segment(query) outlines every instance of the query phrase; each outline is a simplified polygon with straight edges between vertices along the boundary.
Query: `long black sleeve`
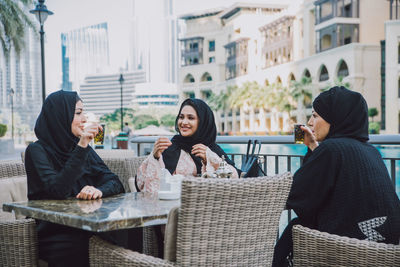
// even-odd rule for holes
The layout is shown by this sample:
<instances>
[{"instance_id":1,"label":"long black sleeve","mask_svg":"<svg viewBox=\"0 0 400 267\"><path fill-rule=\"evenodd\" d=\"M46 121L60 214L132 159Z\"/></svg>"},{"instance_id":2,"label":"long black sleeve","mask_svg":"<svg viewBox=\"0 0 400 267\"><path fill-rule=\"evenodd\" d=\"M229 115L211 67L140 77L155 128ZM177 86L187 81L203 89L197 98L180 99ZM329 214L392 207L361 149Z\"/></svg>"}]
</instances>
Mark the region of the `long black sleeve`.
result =
<instances>
[{"instance_id":1,"label":"long black sleeve","mask_svg":"<svg viewBox=\"0 0 400 267\"><path fill-rule=\"evenodd\" d=\"M25 163L28 179L28 199L65 199L69 197L75 197L81 190L84 186L88 185L96 187L102 192L104 197L124 192L124 189L117 175L111 172L101 159L90 147L84 148L76 146L70 157L60 169L56 169L52 161L44 149L41 144L35 143L28 146L26 152Z\"/></svg>"},{"instance_id":2,"label":"long black sleeve","mask_svg":"<svg viewBox=\"0 0 400 267\"><path fill-rule=\"evenodd\" d=\"M84 148L76 146L70 158L66 162L61 170L56 170L52 162L48 157L48 155L42 146L38 143L34 143L29 145L26 150L25 163L28 179L28 199L41 199L45 198L64 199L72 196L74 187L76 183L84 174L84 164L81 164L86 161L90 147Z\"/></svg>"},{"instance_id":3,"label":"long black sleeve","mask_svg":"<svg viewBox=\"0 0 400 267\"><path fill-rule=\"evenodd\" d=\"M301 220L305 221L306 224L312 223L315 215L329 196L329 192L333 187L335 183L336 172L340 169L340 161L334 155L334 150L326 148L325 144L322 144L313 151L309 150L306 156L302 166L295 174L293 178L293 182L287 202L287 208L294 210Z\"/></svg>"},{"instance_id":4,"label":"long black sleeve","mask_svg":"<svg viewBox=\"0 0 400 267\"><path fill-rule=\"evenodd\" d=\"M112 172L106 165L102 159L101 159L93 150L89 152L93 155L93 157L96 162L96 171L95 176L93 180L95 180L95 187L99 189L103 193L103 197L105 197L121 193L125 191L121 182L117 175Z\"/></svg>"}]
</instances>

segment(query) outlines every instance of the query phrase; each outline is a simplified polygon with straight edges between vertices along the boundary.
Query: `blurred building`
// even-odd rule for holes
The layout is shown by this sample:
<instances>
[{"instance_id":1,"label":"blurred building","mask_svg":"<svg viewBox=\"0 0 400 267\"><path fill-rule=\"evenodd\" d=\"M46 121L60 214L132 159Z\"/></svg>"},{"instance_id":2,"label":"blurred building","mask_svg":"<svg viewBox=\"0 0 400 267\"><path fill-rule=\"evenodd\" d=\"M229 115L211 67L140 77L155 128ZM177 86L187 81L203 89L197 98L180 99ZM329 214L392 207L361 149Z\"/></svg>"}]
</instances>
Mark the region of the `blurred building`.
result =
<instances>
[{"instance_id":1,"label":"blurred building","mask_svg":"<svg viewBox=\"0 0 400 267\"><path fill-rule=\"evenodd\" d=\"M144 83L142 84L137 84L135 90L133 94L133 98L132 103L141 107L149 107L153 106L160 107L167 107L176 106L179 100L179 96L177 87L173 84L169 84L161 83L158 87L156 83L150 84Z\"/></svg>"},{"instance_id":2,"label":"blurred building","mask_svg":"<svg viewBox=\"0 0 400 267\"><path fill-rule=\"evenodd\" d=\"M382 115L381 124L387 133L400 133L400 0L390 0L390 19L385 22L385 40L381 41L382 47L382 59L381 78L382 98Z\"/></svg>"},{"instance_id":3,"label":"blurred building","mask_svg":"<svg viewBox=\"0 0 400 267\"><path fill-rule=\"evenodd\" d=\"M154 0L150 1L133 0L133 7L131 23L130 40L130 50L129 69L134 70L144 70L146 74L146 83L176 83L177 79L178 59L178 30L177 19L174 15L173 10L174 0Z\"/></svg>"},{"instance_id":4,"label":"blurred building","mask_svg":"<svg viewBox=\"0 0 400 267\"><path fill-rule=\"evenodd\" d=\"M79 86L88 74L95 74L104 72L110 66L109 51L108 28L107 23L101 23L99 24L73 30L67 33L61 33L61 40L62 64L62 90L70 90L79 91Z\"/></svg>"},{"instance_id":5,"label":"blurred building","mask_svg":"<svg viewBox=\"0 0 400 267\"><path fill-rule=\"evenodd\" d=\"M99 116L104 114L113 112L121 107L121 84L119 81L121 73L117 73L115 74L101 74L89 75L85 77L84 81L80 86L80 95L84 102L85 106L85 112L89 113L93 113ZM122 73L124 81L122 84L122 89L123 107L127 108L131 106L136 84L145 82L145 71L135 71L133 72L124 72Z\"/></svg>"},{"instance_id":6,"label":"blurred building","mask_svg":"<svg viewBox=\"0 0 400 267\"><path fill-rule=\"evenodd\" d=\"M236 4L226 9L206 11L180 16L186 23L187 31L185 37L181 39L181 62L179 70L179 88L182 97L197 97L205 99L213 92L217 93L233 85L239 86L247 81L255 81L261 85L280 84L285 87L289 87L292 81L299 81L304 77L311 78L314 98L322 90L339 82L351 84L351 89L362 93L370 107L376 107L382 115L385 106L381 89L381 40L385 39L385 21L389 19L390 1L361 0L303 0L289 2L289 5L248 4ZM269 132L290 131L290 124L294 121L305 123L311 112L311 105L301 102L305 109L293 110L289 113L273 111L267 108L243 107L237 110L228 110L219 115L219 130L226 132L243 132L252 131ZM395 21L387 24L393 34ZM399 116L398 107L395 113ZM397 48L392 51L397 52Z\"/></svg>"},{"instance_id":7,"label":"blurred building","mask_svg":"<svg viewBox=\"0 0 400 267\"><path fill-rule=\"evenodd\" d=\"M41 67L40 42L38 36L30 29L26 27L26 34L24 38L25 46L18 56L12 47L9 57L6 57L0 49L0 123L8 124L8 129L7 133L11 135L11 98L10 94L11 88L15 92L13 97L14 119L14 123L15 135L17 136L33 129L37 117L40 111L42 102L41 77Z\"/></svg>"}]
</instances>

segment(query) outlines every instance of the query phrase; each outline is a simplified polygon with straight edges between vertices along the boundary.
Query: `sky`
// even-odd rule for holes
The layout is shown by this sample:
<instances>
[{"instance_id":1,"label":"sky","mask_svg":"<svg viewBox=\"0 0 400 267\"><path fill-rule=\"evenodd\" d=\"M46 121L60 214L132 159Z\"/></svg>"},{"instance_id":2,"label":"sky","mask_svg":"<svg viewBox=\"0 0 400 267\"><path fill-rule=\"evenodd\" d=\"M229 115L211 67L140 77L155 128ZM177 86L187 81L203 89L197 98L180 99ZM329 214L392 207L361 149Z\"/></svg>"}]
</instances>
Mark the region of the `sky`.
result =
<instances>
[{"instance_id":1,"label":"sky","mask_svg":"<svg viewBox=\"0 0 400 267\"><path fill-rule=\"evenodd\" d=\"M108 22L108 28L111 70L117 72L119 68L124 66L128 56L129 25L133 7L132 0L45 0L45 6L55 14L49 17L44 25L45 35L45 47L46 89L49 93L59 89L62 80L61 61L61 34L76 29L104 22ZM175 0L174 9L176 16L180 15L211 8L222 7L228 7L239 1L231 0ZM289 0L242 0L239 2L264 3L270 2L275 3L289 2ZM153 0L139 0L146 1L151 12L151 5L154 4Z\"/></svg>"}]
</instances>

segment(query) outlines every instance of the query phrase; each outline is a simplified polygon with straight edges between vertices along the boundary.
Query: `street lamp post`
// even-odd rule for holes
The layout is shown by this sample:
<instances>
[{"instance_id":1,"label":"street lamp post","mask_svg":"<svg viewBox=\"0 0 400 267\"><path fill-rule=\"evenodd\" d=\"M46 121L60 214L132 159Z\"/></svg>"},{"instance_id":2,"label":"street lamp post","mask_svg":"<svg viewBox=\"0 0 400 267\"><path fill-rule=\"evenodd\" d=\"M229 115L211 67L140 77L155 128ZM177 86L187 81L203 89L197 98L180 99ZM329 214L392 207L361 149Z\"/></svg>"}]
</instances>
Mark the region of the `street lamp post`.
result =
<instances>
[{"instance_id":1,"label":"street lamp post","mask_svg":"<svg viewBox=\"0 0 400 267\"><path fill-rule=\"evenodd\" d=\"M120 74L119 82L120 84L120 91L121 107L120 105L121 109L120 111L121 115L121 133L123 130L123 86L122 86L124 82L123 74Z\"/></svg>"},{"instance_id":2,"label":"street lamp post","mask_svg":"<svg viewBox=\"0 0 400 267\"><path fill-rule=\"evenodd\" d=\"M34 14L40 24L40 32L41 56L42 77L42 96L43 104L46 96L45 81L45 69L44 42L44 30L43 26L48 16L49 15L53 15L54 13L48 10L46 6L45 4L44 6L44 0L38 0L38 2L35 8L36 9L30 10L30 13Z\"/></svg>"},{"instance_id":3,"label":"street lamp post","mask_svg":"<svg viewBox=\"0 0 400 267\"><path fill-rule=\"evenodd\" d=\"M13 106L13 102L14 90L11 88L9 93L11 101L11 123L12 127L11 130L12 140L14 140L14 117Z\"/></svg>"}]
</instances>

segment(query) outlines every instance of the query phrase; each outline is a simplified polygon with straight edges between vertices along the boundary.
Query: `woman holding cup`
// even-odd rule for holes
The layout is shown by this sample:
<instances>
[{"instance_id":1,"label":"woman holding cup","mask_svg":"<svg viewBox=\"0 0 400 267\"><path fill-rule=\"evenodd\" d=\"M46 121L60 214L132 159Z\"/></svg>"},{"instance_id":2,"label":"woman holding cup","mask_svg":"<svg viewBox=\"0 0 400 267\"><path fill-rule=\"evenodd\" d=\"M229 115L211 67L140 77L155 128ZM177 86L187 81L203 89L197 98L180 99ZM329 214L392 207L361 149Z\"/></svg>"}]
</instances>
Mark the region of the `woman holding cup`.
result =
<instances>
[{"instance_id":1,"label":"woman holding cup","mask_svg":"<svg viewBox=\"0 0 400 267\"><path fill-rule=\"evenodd\" d=\"M84 200L92 200L124 192L124 189L117 175L111 172L89 144L102 128L97 124L91 124L85 127L86 121L83 104L77 93L60 90L49 95L43 104L41 112L36 122L35 131L38 140L27 147L25 155L25 163L28 185L28 200L53 199L65 199L73 197ZM88 266L88 241L91 234L85 231L43 221L37 219L37 226L39 246L39 257L48 262L49 266Z\"/></svg>"},{"instance_id":2,"label":"woman holding cup","mask_svg":"<svg viewBox=\"0 0 400 267\"><path fill-rule=\"evenodd\" d=\"M208 105L203 101L199 99L186 99L181 106L175 122L175 128L178 133L170 140L166 137L161 137L156 141L152 152L142 164L138 170L137 183L140 190L150 192L156 192L160 190L160 179L164 168L171 174L179 174L185 176L199 176L207 172L213 172L218 168L221 161L221 157L223 154L235 179L239 176L233 162L229 159L224 151L215 143L216 139L216 127L213 113Z\"/></svg>"},{"instance_id":3,"label":"woman holding cup","mask_svg":"<svg viewBox=\"0 0 400 267\"><path fill-rule=\"evenodd\" d=\"M303 164L294 175L293 182L287 201L287 208L294 210L299 217L290 222L275 247L273 266L288 266L287 259L290 255L292 250L292 238L291 231L293 224L300 224L307 227L332 234L365 240L394 244L398 244L400 236L400 202L397 196L385 165L378 150L368 143L368 108L365 100L361 94L342 87L334 87L329 90L321 93L314 101L312 115L308 123L309 127L301 126L304 133L304 144L308 147L308 151L303 160Z\"/></svg>"}]
</instances>

